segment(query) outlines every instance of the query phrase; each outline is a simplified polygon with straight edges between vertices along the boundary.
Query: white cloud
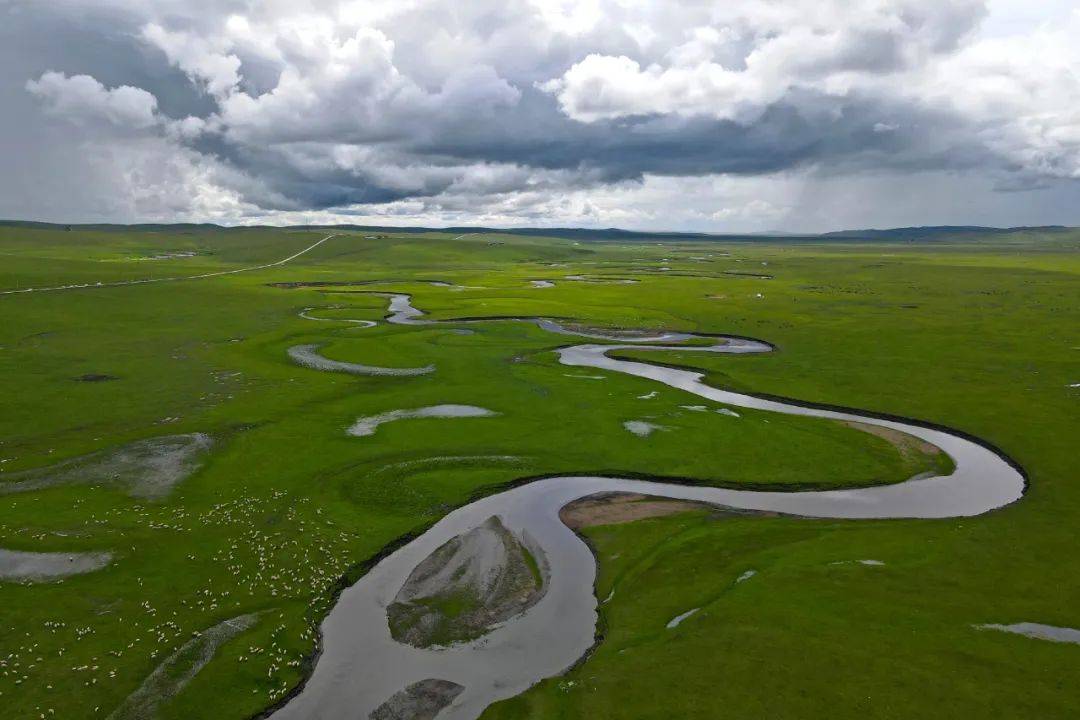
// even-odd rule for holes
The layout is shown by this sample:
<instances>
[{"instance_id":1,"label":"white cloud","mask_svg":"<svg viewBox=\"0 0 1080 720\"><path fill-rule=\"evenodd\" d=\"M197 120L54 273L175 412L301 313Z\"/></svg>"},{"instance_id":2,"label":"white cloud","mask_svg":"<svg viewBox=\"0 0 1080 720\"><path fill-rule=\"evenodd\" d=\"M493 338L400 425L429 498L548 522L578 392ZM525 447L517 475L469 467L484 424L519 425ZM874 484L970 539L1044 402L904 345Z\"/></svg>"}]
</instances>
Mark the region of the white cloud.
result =
<instances>
[{"instance_id":1,"label":"white cloud","mask_svg":"<svg viewBox=\"0 0 1080 720\"><path fill-rule=\"evenodd\" d=\"M215 96L227 96L235 89L240 79L239 72L241 63L237 55L223 53L223 43L213 43L203 38L184 32L171 32L156 23L150 23L143 28L142 37L163 51L172 63L188 74L190 78L205 87L206 91ZM226 28L232 24L227 19Z\"/></svg>"},{"instance_id":2,"label":"white cloud","mask_svg":"<svg viewBox=\"0 0 1080 720\"><path fill-rule=\"evenodd\" d=\"M157 100L152 94L139 88L124 86L108 89L94 78L87 75L68 76L60 72L50 71L43 74L36 80L26 82L26 89L40 100L49 113L76 122L103 121L116 126L140 130L157 125Z\"/></svg>"},{"instance_id":3,"label":"white cloud","mask_svg":"<svg viewBox=\"0 0 1080 720\"><path fill-rule=\"evenodd\" d=\"M614 57L592 54L573 66L562 77L538 85L541 89L557 95L561 108L571 118L584 122L648 114L706 115L718 118L752 120L771 102L780 98L780 92L754 80L747 72L733 72L716 63L706 62L690 66L664 67L654 64L642 69L636 61L624 56Z\"/></svg>"},{"instance_id":4,"label":"white cloud","mask_svg":"<svg viewBox=\"0 0 1080 720\"><path fill-rule=\"evenodd\" d=\"M1080 33L1080 9L1074 11L1054 26L1044 25L1025 35L979 39L937 64L934 74L923 77L910 90L915 101L949 109L967 120L984 144L1008 161L1035 175L1080 178L1080 46L1075 42Z\"/></svg>"},{"instance_id":5,"label":"white cloud","mask_svg":"<svg viewBox=\"0 0 1080 720\"><path fill-rule=\"evenodd\" d=\"M872 98L884 103L901 100L927 112L947 112L970 126L972 136L992 153L1034 175L1080 178L1080 48L1074 40L1080 33L1080 10L1074 10L1052 25L1044 23L1019 35L982 38L972 32L986 11L983 3L898 0L863 3L831 2L739 3L716 10L717 26L690 28L686 42L672 47L663 58L644 66L631 57L590 54L539 87L556 96L565 115L584 123L648 114L710 117L750 124L775 102L786 101L798 107L807 90L821 96ZM878 134L899 130L899 124L878 122L872 128Z\"/></svg>"},{"instance_id":6,"label":"white cloud","mask_svg":"<svg viewBox=\"0 0 1080 720\"><path fill-rule=\"evenodd\" d=\"M899 0L853 3L846 0L790 0L786 2L752 1L711 6L707 16L683 13L686 24L667 36L668 50L644 65L635 58L592 53L540 87L556 95L566 115L584 122L644 114L704 115L727 120L752 121L770 104L805 89L833 95L845 95L853 88L871 80L888 83L899 73L921 67L952 50L983 16L983 3L972 0Z\"/></svg>"},{"instance_id":7,"label":"white cloud","mask_svg":"<svg viewBox=\"0 0 1080 720\"><path fill-rule=\"evenodd\" d=\"M103 193L130 193L133 204L114 205L116 214L228 217L414 217L417 222L573 223L761 229L864 219L858 212L821 217L802 199L807 183L859 186L860 204L884 215L899 182L913 173L953 173L982 196L967 212L986 215L1000 200L988 186L1030 187L1080 177L1080 18L1070 0L903 0L743 0L732 2L685 0L271 0L259 3L214 0L194 6L181 0L56 0L56 4L26 5L31 13L57 7L90 29L89 18L123 19L125 41L139 45L128 63L157 62L155 73L120 65L103 70L95 52L64 54L16 80L54 121L79 124L63 141L87 156ZM883 192L880 204L868 200L863 185ZM40 73L41 67L60 67L85 74ZM904 210L917 222L918 204Z\"/></svg>"},{"instance_id":8,"label":"white cloud","mask_svg":"<svg viewBox=\"0 0 1080 720\"><path fill-rule=\"evenodd\" d=\"M521 94L488 66L469 66L456 69L434 93L423 89L395 66L393 42L379 30L364 27L341 39L329 25L303 23L289 26L273 39L283 63L276 86L260 96L239 91L222 98L214 122L228 138L241 143L317 141L338 142L380 142L423 130L424 126L462 113L481 114L514 104Z\"/></svg>"}]
</instances>

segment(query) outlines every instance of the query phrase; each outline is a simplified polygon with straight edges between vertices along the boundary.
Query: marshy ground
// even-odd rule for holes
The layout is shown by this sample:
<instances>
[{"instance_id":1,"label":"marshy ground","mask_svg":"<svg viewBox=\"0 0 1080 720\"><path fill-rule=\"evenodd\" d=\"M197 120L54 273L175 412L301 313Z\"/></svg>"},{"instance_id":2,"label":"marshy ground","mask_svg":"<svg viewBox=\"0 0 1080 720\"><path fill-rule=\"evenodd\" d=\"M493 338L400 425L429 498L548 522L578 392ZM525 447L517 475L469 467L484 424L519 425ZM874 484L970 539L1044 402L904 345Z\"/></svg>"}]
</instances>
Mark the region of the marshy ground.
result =
<instances>
[{"instance_id":1,"label":"marshy ground","mask_svg":"<svg viewBox=\"0 0 1080 720\"><path fill-rule=\"evenodd\" d=\"M457 506L523 477L583 472L650 475L736 487L867 487L941 469L947 459L923 446L826 421L727 408L645 380L561 367L552 350L570 341L522 323L411 327L386 325L386 298L367 291L410 293L433 318L519 316L569 318L585 327L726 333L764 338L779 350L756 358L629 350L625 356L699 368L713 386L932 420L990 441L1026 468L1031 488L1022 502L994 514L961 520L849 522L732 516L694 508L580 527L598 557L603 640L583 664L491 710L485 717L803 716L1068 718L1077 712L1080 647L976 625L1080 627L1080 575L1073 530L1080 507L1074 439L1080 432L1080 306L1080 240L1071 234L936 244L585 242L540 238L398 234L376 241L346 230L285 265L271 265L325 238L319 231L184 229L128 230L0 227L0 287L89 287L1 296L0 548L9 553L110 556L97 570L39 582L0 578L0 703L11 717L103 717L140 708L164 718L244 718L283 698L306 675L321 621L339 589L364 573L367 561L399 538L422 530ZM439 405L470 405L499 414L483 420L423 417L385 424L363 441L342 432L359 418ZM365 376L299 366L286 353L297 346L318 346L318 357L369 368L436 368L418 376ZM387 711L436 712L454 688L420 687ZM262 265L261 269L188 281L102 286L165 274L200 275ZM179 438L207 438L185 459L162 461ZM635 438L622 425L634 420L670 429Z\"/></svg>"}]
</instances>

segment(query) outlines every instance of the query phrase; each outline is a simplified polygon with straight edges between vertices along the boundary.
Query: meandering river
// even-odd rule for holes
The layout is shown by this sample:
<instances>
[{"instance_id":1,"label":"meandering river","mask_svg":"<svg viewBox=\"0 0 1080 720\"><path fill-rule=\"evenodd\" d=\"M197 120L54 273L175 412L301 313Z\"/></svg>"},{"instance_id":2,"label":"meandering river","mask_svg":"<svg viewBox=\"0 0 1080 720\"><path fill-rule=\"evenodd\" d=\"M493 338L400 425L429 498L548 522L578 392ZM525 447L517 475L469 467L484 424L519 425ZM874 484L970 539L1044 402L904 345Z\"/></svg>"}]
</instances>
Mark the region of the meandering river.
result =
<instances>
[{"instance_id":1,"label":"meandering river","mask_svg":"<svg viewBox=\"0 0 1080 720\"><path fill-rule=\"evenodd\" d=\"M1025 489L1025 478L1008 460L979 442L948 430L913 422L755 397L716 389L702 382L702 373L609 357L611 351L645 349L741 354L771 352L769 344L742 338L718 338L715 345L686 347L675 344L698 336L674 332L646 338L578 331L541 318L524 318L549 331L612 341L619 344L582 344L557 350L564 365L617 372L644 378L726 405L786 414L856 422L903 432L939 447L953 459L956 469L949 475L922 477L893 485L860 489L798 492L749 491L586 476L544 478L473 502L448 514L424 534L383 559L343 595L322 624L323 650L305 687L272 716L277 720L324 718L365 718L395 693L421 680L444 679L465 687L439 715L440 720L476 718L490 703L519 694L538 681L561 673L584 655L594 641L597 601L593 594L596 564L587 546L559 520L559 510L569 502L599 492L621 491L704 502L741 509L769 511L822 518L939 518L978 515L1019 500ZM399 643L391 638L385 610L416 565L449 539L474 528L495 514L514 535L527 536L546 554L550 572L548 592L535 606L475 642L442 649L423 649ZM386 293L390 300L389 322L400 324L432 324L406 295Z\"/></svg>"}]
</instances>

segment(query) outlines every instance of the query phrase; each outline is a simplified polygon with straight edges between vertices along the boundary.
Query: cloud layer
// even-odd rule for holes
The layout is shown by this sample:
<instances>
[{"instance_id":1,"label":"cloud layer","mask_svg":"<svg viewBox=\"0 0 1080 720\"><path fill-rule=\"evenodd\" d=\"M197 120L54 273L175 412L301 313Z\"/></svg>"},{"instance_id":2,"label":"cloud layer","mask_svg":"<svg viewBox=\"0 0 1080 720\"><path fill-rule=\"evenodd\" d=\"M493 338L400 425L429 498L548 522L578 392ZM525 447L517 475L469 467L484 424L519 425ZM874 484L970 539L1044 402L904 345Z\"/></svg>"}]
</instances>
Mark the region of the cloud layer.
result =
<instances>
[{"instance_id":1,"label":"cloud layer","mask_svg":"<svg viewBox=\"0 0 1080 720\"><path fill-rule=\"evenodd\" d=\"M0 182L0 215L61 220L371 221L408 223L575 224L705 230L827 229L858 225L954 223L1080 223L1080 12L1051 1L1036 16L1015 0L743 0L732 2L597 0L295 0L187 2L176 0L59 0L48 4L16 0L0 11L0 96L11 110L0 122L1 133L17 172Z\"/></svg>"}]
</instances>

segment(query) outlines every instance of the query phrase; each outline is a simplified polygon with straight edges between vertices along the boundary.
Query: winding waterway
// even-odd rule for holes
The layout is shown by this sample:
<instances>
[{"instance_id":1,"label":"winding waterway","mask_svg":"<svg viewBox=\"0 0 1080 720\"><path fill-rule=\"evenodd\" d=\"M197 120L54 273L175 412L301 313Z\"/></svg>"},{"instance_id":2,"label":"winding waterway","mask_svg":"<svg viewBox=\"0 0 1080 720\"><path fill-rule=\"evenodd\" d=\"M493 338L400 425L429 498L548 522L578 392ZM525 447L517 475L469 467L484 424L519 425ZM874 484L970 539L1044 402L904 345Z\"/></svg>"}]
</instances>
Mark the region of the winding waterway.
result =
<instances>
[{"instance_id":1,"label":"winding waterway","mask_svg":"<svg viewBox=\"0 0 1080 720\"><path fill-rule=\"evenodd\" d=\"M585 654L594 641L597 601L593 594L596 565L589 549L559 518L559 510L568 503L594 493L620 491L710 503L729 507L823 518L939 518L978 515L1019 500L1025 490L1025 477L1008 460L984 445L943 428L855 412L813 407L719 390L704 383L702 373L609 357L611 351L649 349L739 354L771 352L770 344L743 338L718 338L715 345L701 347L672 344L701 336L678 333L628 339L627 334L584 333L541 318L522 318L553 332L614 341L619 344L582 344L557 350L562 364L623 373L644 378L723 404L785 414L855 422L900 431L937 446L952 458L956 467L950 475L917 478L894 485L859 489L797 492L750 491L589 476L569 476L540 479L482 499L451 512L421 536L389 555L344 593L322 624L323 649L309 680L298 694L272 715L277 720L324 718L365 718L391 696L416 682L432 679L450 681L464 688L438 716L440 720L476 718L490 703L519 694L538 681L563 672ZM546 555L550 573L546 595L535 606L476 641L441 649L423 649L399 643L390 636L386 609L416 565L450 539L476 527L495 514L514 535L529 537ZM399 324L434 324L402 294L386 294L390 299L388 322Z\"/></svg>"}]
</instances>

